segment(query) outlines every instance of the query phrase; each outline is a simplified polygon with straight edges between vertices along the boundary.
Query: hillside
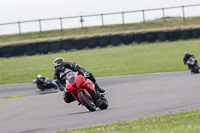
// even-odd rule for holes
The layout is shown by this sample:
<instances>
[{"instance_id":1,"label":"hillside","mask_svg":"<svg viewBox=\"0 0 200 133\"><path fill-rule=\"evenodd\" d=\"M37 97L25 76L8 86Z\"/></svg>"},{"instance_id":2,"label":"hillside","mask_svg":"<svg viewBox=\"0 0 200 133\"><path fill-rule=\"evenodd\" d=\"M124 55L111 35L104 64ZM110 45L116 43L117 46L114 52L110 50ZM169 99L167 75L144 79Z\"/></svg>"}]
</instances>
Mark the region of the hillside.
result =
<instances>
[{"instance_id":1,"label":"hillside","mask_svg":"<svg viewBox=\"0 0 200 133\"><path fill-rule=\"evenodd\" d=\"M26 33L20 34L22 35L16 34L0 36L0 46L11 45L24 44L32 42L50 41L63 39L72 38L81 38L93 36L98 36L110 34L129 33L139 32L156 31L169 30L182 29L195 28L199 28L200 26L200 17L191 17L189 18L185 18L185 20L181 18L172 18L158 19L150 21L146 21L145 23L141 22L142 23L136 23L121 25L110 25L104 26L88 27L81 29L82 28L70 29L66 29L62 31L58 30L50 31L36 32Z\"/></svg>"}]
</instances>

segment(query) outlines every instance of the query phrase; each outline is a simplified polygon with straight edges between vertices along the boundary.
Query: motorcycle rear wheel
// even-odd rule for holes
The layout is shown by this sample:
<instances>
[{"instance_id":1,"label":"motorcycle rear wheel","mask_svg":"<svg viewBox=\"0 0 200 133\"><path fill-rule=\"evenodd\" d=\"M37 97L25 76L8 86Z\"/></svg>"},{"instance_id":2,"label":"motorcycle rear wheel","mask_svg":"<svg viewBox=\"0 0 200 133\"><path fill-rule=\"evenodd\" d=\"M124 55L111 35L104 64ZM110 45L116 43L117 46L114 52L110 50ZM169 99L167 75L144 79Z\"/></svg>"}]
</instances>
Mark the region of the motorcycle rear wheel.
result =
<instances>
[{"instance_id":1,"label":"motorcycle rear wheel","mask_svg":"<svg viewBox=\"0 0 200 133\"><path fill-rule=\"evenodd\" d=\"M195 66L194 69L196 74L199 73L199 69L198 66Z\"/></svg>"},{"instance_id":2,"label":"motorcycle rear wheel","mask_svg":"<svg viewBox=\"0 0 200 133\"><path fill-rule=\"evenodd\" d=\"M100 98L104 101L103 102L99 107L101 110L106 109L107 109L108 105L108 103L107 99L103 96Z\"/></svg>"},{"instance_id":3,"label":"motorcycle rear wheel","mask_svg":"<svg viewBox=\"0 0 200 133\"><path fill-rule=\"evenodd\" d=\"M57 86L54 84L52 84L52 87L55 89L57 89Z\"/></svg>"},{"instance_id":4,"label":"motorcycle rear wheel","mask_svg":"<svg viewBox=\"0 0 200 133\"><path fill-rule=\"evenodd\" d=\"M96 107L94 103L93 99L89 99L83 91L80 91L79 90L78 95L82 102L85 107L90 111L95 111L96 109Z\"/></svg>"}]
</instances>

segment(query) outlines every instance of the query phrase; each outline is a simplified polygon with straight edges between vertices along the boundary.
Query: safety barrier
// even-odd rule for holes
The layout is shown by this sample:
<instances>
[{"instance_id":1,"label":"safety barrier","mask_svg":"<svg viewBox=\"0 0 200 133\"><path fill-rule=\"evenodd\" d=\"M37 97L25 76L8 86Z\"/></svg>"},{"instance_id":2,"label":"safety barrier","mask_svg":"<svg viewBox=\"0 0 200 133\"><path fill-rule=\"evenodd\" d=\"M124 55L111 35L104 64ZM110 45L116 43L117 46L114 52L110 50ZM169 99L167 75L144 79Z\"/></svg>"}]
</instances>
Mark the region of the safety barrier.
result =
<instances>
[{"instance_id":1,"label":"safety barrier","mask_svg":"<svg viewBox=\"0 0 200 133\"><path fill-rule=\"evenodd\" d=\"M99 43L100 48L101 47L105 47L109 45L110 43L110 37L108 36L103 36L99 37L99 41L98 39Z\"/></svg>"},{"instance_id":2,"label":"safety barrier","mask_svg":"<svg viewBox=\"0 0 200 133\"><path fill-rule=\"evenodd\" d=\"M122 42L122 35L118 34L120 35L111 35L110 37L111 43L113 46L117 46L121 44Z\"/></svg>"},{"instance_id":3,"label":"safety barrier","mask_svg":"<svg viewBox=\"0 0 200 133\"><path fill-rule=\"evenodd\" d=\"M81 50L79 49L84 49L86 46L86 42L85 38L83 39L77 39L74 41L74 45L76 49Z\"/></svg>"},{"instance_id":4,"label":"safety barrier","mask_svg":"<svg viewBox=\"0 0 200 133\"><path fill-rule=\"evenodd\" d=\"M91 38L87 38L86 41L88 47L90 48L94 48L98 46L99 45L98 42L98 37L89 37Z\"/></svg>"},{"instance_id":5,"label":"safety barrier","mask_svg":"<svg viewBox=\"0 0 200 133\"><path fill-rule=\"evenodd\" d=\"M130 34L123 34L122 36L122 40L123 44L127 45L133 42L134 40L134 33Z\"/></svg>"},{"instance_id":6,"label":"safety barrier","mask_svg":"<svg viewBox=\"0 0 200 133\"><path fill-rule=\"evenodd\" d=\"M61 42L62 41L53 41L51 42L50 43L50 51L56 53L54 52L58 52L62 49Z\"/></svg>"},{"instance_id":7,"label":"safety barrier","mask_svg":"<svg viewBox=\"0 0 200 133\"><path fill-rule=\"evenodd\" d=\"M74 39L68 39L61 41L61 46L63 50L67 51L73 48L74 44Z\"/></svg>"},{"instance_id":8,"label":"safety barrier","mask_svg":"<svg viewBox=\"0 0 200 133\"><path fill-rule=\"evenodd\" d=\"M126 45L130 44L134 42L140 44L138 43L146 42L151 43L157 41L175 41L180 39L183 40L193 38L200 38L200 28L195 28L197 29L188 29L169 31L162 31L154 32L138 33L120 34L110 35L98 36L85 38L75 39L67 39L48 42L49 41L43 42L31 43L23 45L8 46L0 47L0 57L6 58L16 56L28 55L29 56L37 54L46 54L50 52L60 52L58 51L63 50L67 51L74 48L78 50L84 49L85 47L94 48L98 46L101 47L105 47L109 45L117 46L121 44L125 44Z\"/></svg>"},{"instance_id":9,"label":"safety barrier","mask_svg":"<svg viewBox=\"0 0 200 133\"><path fill-rule=\"evenodd\" d=\"M25 45L25 50L27 55L33 55L38 54L38 52L37 43L32 43Z\"/></svg>"}]
</instances>

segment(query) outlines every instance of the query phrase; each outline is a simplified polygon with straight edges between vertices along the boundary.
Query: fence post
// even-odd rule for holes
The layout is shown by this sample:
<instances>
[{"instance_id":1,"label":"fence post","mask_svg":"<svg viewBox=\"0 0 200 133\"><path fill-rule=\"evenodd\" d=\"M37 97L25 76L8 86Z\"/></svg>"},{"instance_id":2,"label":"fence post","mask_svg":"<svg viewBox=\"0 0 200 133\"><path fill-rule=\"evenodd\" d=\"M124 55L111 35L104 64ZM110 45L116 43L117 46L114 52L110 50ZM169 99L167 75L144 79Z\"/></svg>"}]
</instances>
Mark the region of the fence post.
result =
<instances>
[{"instance_id":1,"label":"fence post","mask_svg":"<svg viewBox=\"0 0 200 133\"><path fill-rule=\"evenodd\" d=\"M39 18L39 24L40 32L42 32L41 21Z\"/></svg>"},{"instance_id":2,"label":"fence post","mask_svg":"<svg viewBox=\"0 0 200 133\"><path fill-rule=\"evenodd\" d=\"M122 12L122 20L124 26L124 12Z\"/></svg>"},{"instance_id":3,"label":"fence post","mask_svg":"<svg viewBox=\"0 0 200 133\"><path fill-rule=\"evenodd\" d=\"M60 19L61 31L63 31L62 20L62 18L60 18Z\"/></svg>"},{"instance_id":4,"label":"fence post","mask_svg":"<svg viewBox=\"0 0 200 133\"><path fill-rule=\"evenodd\" d=\"M18 22L19 32L20 35L21 33L21 29L20 22Z\"/></svg>"},{"instance_id":5,"label":"fence post","mask_svg":"<svg viewBox=\"0 0 200 133\"><path fill-rule=\"evenodd\" d=\"M164 8L162 8L163 18L164 23L165 21L165 15Z\"/></svg>"},{"instance_id":6,"label":"fence post","mask_svg":"<svg viewBox=\"0 0 200 133\"><path fill-rule=\"evenodd\" d=\"M83 30L83 23L84 21L81 15L80 17L81 27Z\"/></svg>"},{"instance_id":7,"label":"fence post","mask_svg":"<svg viewBox=\"0 0 200 133\"><path fill-rule=\"evenodd\" d=\"M104 26L103 15L104 14L101 14L102 26Z\"/></svg>"},{"instance_id":8,"label":"fence post","mask_svg":"<svg viewBox=\"0 0 200 133\"><path fill-rule=\"evenodd\" d=\"M145 24L145 13L144 12L146 11L142 10L143 16L143 21Z\"/></svg>"},{"instance_id":9,"label":"fence post","mask_svg":"<svg viewBox=\"0 0 200 133\"><path fill-rule=\"evenodd\" d=\"M184 6L182 6L183 18L185 21L185 17Z\"/></svg>"}]
</instances>

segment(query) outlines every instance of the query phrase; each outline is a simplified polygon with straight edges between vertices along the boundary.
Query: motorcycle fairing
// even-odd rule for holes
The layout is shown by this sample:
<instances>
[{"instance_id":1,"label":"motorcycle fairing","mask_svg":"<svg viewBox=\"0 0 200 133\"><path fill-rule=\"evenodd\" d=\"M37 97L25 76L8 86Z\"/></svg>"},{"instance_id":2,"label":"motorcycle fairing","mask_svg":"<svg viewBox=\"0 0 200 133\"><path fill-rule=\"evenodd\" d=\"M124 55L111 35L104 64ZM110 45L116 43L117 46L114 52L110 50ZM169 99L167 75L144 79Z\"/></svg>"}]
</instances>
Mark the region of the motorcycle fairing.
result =
<instances>
[{"instance_id":1,"label":"motorcycle fairing","mask_svg":"<svg viewBox=\"0 0 200 133\"><path fill-rule=\"evenodd\" d=\"M75 74L77 75L73 74L70 74L72 75L68 74L67 76L71 76L70 79L74 78L74 80L71 84L69 81L71 81L67 79L66 82L66 86L65 87L68 92L70 92L70 93L79 88L82 86L84 86L84 84L85 80L83 76L79 75Z\"/></svg>"},{"instance_id":2,"label":"motorcycle fairing","mask_svg":"<svg viewBox=\"0 0 200 133\"><path fill-rule=\"evenodd\" d=\"M187 64L192 65L196 64L195 63L195 59L192 57L190 57L187 62Z\"/></svg>"},{"instance_id":3,"label":"motorcycle fairing","mask_svg":"<svg viewBox=\"0 0 200 133\"><path fill-rule=\"evenodd\" d=\"M77 95L79 91L83 91L89 99L90 97L91 99L90 93L89 95L88 90L92 92L92 90L93 92L95 87L93 82L89 79L85 79L82 75L78 75L78 72L68 72L66 76L67 77L66 80L66 84L65 88L67 91L67 92L71 93L76 100L82 103L82 102L78 96Z\"/></svg>"}]
</instances>

